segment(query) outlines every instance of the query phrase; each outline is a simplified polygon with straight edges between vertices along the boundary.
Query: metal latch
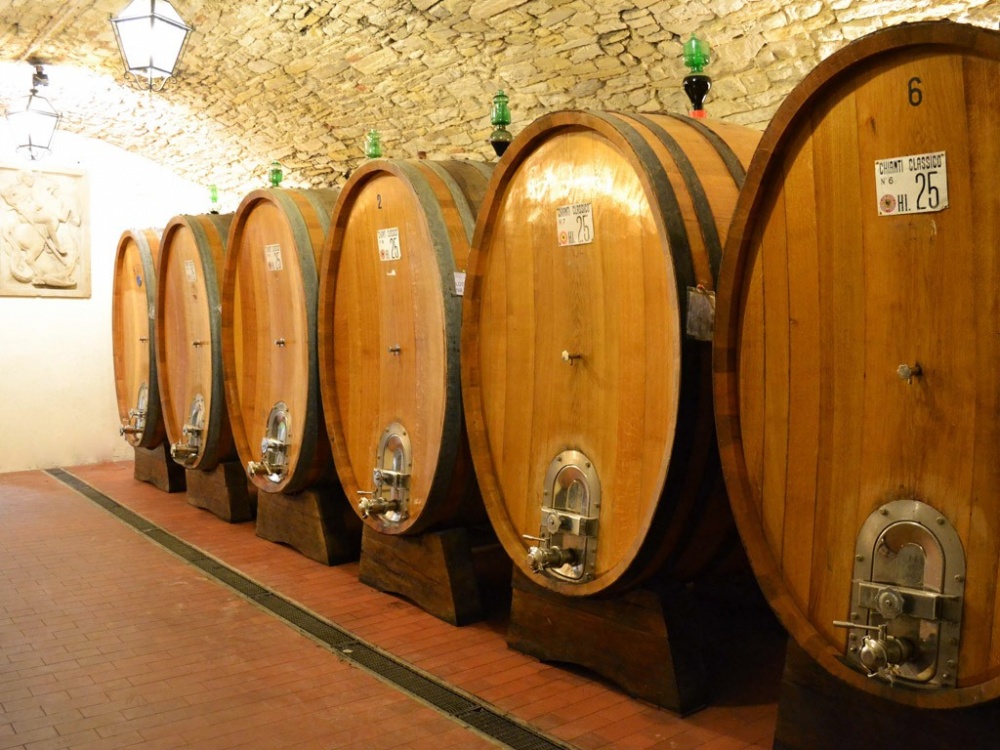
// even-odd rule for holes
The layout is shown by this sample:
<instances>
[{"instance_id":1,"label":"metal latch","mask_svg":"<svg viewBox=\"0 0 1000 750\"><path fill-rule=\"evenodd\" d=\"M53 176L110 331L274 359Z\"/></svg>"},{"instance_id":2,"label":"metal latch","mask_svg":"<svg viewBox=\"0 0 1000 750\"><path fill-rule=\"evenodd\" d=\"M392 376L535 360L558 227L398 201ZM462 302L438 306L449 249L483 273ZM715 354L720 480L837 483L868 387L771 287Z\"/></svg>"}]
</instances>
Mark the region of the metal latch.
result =
<instances>
[{"instance_id":1,"label":"metal latch","mask_svg":"<svg viewBox=\"0 0 1000 750\"><path fill-rule=\"evenodd\" d=\"M251 477L264 474L270 482L279 482L288 471L288 454L290 446L290 416L285 402L278 402L272 408L268 416L266 432L261 442L261 460L257 462L251 460L247 465L247 472Z\"/></svg>"},{"instance_id":2,"label":"metal latch","mask_svg":"<svg viewBox=\"0 0 1000 750\"><path fill-rule=\"evenodd\" d=\"M148 383L141 383L138 391L136 407L128 410L128 418L120 427L120 435L140 435L145 431L148 405Z\"/></svg>"},{"instance_id":3,"label":"metal latch","mask_svg":"<svg viewBox=\"0 0 1000 750\"><path fill-rule=\"evenodd\" d=\"M566 450L557 455L549 465L544 482L539 535L535 536L524 535L524 539L535 542L527 551L527 564L532 571L569 582L578 583L590 580L594 574L599 527L600 485L596 469L584 453L573 450Z\"/></svg>"},{"instance_id":4,"label":"metal latch","mask_svg":"<svg viewBox=\"0 0 1000 750\"><path fill-rule=\"evenodd\" d=\"M869 676L918 688L952 687L956 686L965 580L965 555L958 533L945 517L928 504L914 500L898 500L884 505L866 519L856 540L854 573L849 621L833 621L835 626L850 629L845 661L866 671Z\"/></svg>"},{"instance_id":5,"label":"metal latch","mask_svg":"<svg viewBox=\"0 0 1000 750\"><path fill-rule=\"evenodd\" d=\"M383 432L375 457L375 467L372 473L372 492L361 491L357 494L369 496L359 500L358 507L363 517L380 516L383 521L390 523L399 523L409 517L410 493L410 473L412 466L412 457L410 441L407 431L399 422L393 422Z\"/></svg>"},{"instance_id":6,"label":"metal latch","mask_svg":"<svg viewBox=\"0 0 1000 750\"><path fill-rule=\"evenodd\" d=\"M191 460L197 458L202 448L205 417L205 403L202 394L197 394L192 401L188 421L182 428L182 439L170 445L171 456L185 464L194 462Z\"/></svg>"}]
</instances>

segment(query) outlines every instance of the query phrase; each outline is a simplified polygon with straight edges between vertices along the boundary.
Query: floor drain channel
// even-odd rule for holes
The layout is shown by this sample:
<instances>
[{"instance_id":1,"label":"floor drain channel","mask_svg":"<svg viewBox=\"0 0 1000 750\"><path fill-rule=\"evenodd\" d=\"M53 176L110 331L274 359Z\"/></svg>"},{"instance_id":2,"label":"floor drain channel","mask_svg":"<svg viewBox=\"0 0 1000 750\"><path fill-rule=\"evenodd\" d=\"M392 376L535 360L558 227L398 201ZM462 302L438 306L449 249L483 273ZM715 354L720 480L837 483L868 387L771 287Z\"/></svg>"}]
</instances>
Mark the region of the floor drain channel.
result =
<instances>
[{"instance_id":1,"label":"floor drain channel","mask_svg":"<svg viewBox=\"0 0 1000 750\"><path fill-rule=\"evenodd\" d=\"M457 691L446 684L421 673L408 664L364 642L349 631L327 622L270 590L252 581L233 569L208 556L62 469L48 469L46 473L78 492L205 573L325 644L342 657L380 677L461 722L513 750L567 750L573 746L558 742L506 716L487 704Z\"/></svg>"}]
</instances>

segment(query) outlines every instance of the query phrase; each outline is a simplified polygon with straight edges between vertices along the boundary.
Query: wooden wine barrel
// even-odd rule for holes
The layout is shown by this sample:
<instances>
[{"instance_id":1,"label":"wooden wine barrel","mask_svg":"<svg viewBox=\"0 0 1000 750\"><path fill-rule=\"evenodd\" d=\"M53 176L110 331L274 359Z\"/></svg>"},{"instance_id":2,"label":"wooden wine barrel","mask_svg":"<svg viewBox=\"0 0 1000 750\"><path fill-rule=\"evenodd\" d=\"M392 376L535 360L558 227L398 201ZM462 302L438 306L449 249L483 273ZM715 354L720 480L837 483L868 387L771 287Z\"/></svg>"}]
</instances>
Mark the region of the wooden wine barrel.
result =
<instances>
[{"instance_id":1,"label":"wooden wine barrel","mask_svg":"<svg viewBox=\"0 0 1000 750\"><path fill-rule=\"evenodd\" d=\"M263 491L292 493L329 477L330 450L321 410L318 383L317 340L318 261L329 223L329 216L337 196L337 190L268 189L251 192L239 205L230 227L222 286L222 340L226 401L237 451L255 485Z\"/></svg>"},{"instance_id":2,"label":"wooden wine barrel","mask_svg":"<svg viewBox=\"0 0 1000 750\"><path fill-rule=\"evenodd\" d=\"M165 434L162 418L155 355L154 321L156 297L156 268L158 260L160 233L151 229L125 231L120 238L117 249L113 282L112 333L116 393L122 432L128 442L135 447L155 448L163 441Z\"/></svg>"},{"instance_id":3,"label":"wooden wine barrel","mask_svg":"<svg viewBox=\"0 0 1000 750\"><path fill-rule=\"evenodd\" d=\"M157 291L156 356L165 430L174 460L190 469L212 470L221 462L235 458L235 450L225 404L222 363L220 274L223 267L225 247L232 215L208 215L197 216L177 215L165 227L162 238Z\"/></svg>"},{"instance_id":4,"label":"wooden wine barrel","mask_svg":"<svg viewBox=\"0 0 1000 750\"><path fill-rule=\"evenodd\" d=\"M717 423L723 465L734 514L760 585L791 635L822 666L856 688L903 704L941 708L972 704L1000 695L1000 589L996 585L1000 553L1000 374L1000 207L996 175L1000 174L1000 33L944 22L893 27L854 42L819 65L788 97L765 134L740 197L723 263L714 349ZM882 665L878 648L898 652ZM869 628L837 626L835 620Z\"/></svg>"},{"instance_id":5,"label":"wooden wine barrel","mask_svg":"<svg viewBox=\"0 0 1000 750\"><path fill-rule=\"evenodd\" d=\"M475 468L491 522L513 562L542 586L573 596L617 593L661 569L682 576L738 544L721 485L712 419L709 333L704 329L721 248L743 174L760 134L740 127L676 116L567 111L542 116L519 134L494 172L476 228L465 295L462 343L463 398Z\"/></svg>"},{"instance_id":6,"label":"wooden wine barrel","mask_svg":"<svg viewBox=\"0 0 1000 750\"><path fill-rule=\"evenodd\" d=\"M459 359L462 289L475 220L492 167L468 161L379 161L365 163L344 187L334 212L321 271L319 330L321 393L336 469L349 502L369 526L386 534L415 534L434 526L456 522L470 504L480 506L462 415Z\"/></svg>"}]
</instances>

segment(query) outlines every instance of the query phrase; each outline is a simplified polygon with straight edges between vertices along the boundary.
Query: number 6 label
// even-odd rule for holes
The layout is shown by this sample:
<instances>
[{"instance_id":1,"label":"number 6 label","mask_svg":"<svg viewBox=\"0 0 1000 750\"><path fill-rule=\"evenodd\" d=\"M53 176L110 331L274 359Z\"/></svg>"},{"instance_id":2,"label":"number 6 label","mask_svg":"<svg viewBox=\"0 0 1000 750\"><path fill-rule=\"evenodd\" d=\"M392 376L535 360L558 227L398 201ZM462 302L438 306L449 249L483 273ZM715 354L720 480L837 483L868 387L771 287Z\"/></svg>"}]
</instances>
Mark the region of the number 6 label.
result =
<instances>
[{"instance_id":1,"label":"number 6 label","mask_svg":"<svg viewBox=\"0 0 1000 750\"><path fill-rule=\"evenodd\" d=\"M580 203L557 207L557 233L559 246L570 246L593 243L594 239L594 229L592 203Z\"/></svg>"}]
</instances>

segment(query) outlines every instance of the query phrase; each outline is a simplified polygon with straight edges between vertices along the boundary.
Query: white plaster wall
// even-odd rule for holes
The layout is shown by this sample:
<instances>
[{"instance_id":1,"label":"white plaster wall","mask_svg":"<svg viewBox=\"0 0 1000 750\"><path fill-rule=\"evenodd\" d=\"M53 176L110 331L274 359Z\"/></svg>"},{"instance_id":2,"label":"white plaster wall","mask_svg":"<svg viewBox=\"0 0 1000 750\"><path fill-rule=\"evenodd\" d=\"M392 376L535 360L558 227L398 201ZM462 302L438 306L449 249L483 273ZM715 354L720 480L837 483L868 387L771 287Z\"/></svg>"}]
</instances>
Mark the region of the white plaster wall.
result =
<instances>
[{"instance_id":1,"label":"white plaster wall","mask_svg":"<svg viewBox=\"0 0 1000 750\"><path fill-rule=\"evenodd\" d=\"M73 465L132 457L132 449L119 435L113 369L111 323L113 260L121 233L131 227L162 227L177 213L205 213L208 203L207 188L181 179L148 160L102 142L65 132L56 132L52 154L36 166L80 169L89 175L92 293L90 299L23 298L0 297L0 472ZM0 122L0 162L31 167L13 150L5 122Z\"/></svg>"}]
</instances>

